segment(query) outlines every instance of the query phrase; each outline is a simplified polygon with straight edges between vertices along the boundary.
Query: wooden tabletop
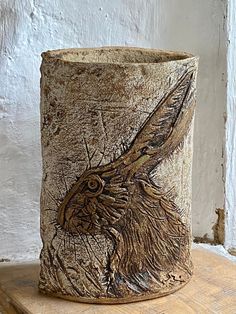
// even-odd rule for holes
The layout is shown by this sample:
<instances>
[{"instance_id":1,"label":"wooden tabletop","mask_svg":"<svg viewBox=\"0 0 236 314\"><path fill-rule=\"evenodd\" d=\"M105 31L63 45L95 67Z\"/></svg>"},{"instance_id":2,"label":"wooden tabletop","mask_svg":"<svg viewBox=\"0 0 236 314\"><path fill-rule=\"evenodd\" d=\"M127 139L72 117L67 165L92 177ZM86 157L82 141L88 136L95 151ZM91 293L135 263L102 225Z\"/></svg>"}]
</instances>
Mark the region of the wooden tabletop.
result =
<instances>
[{"instance_id":1,"label":"wooden tabletop","mask_svg":"<svg viewBox=\"0 0 236 314\"><path fill-rule=\"evenodd\" d=\"M87 314L151 314L193 314L191 313L206 314L215 313L236 314L236 263L232 262L221 256L203 249L198 248L193 250L193 259L195 267L194 275L190 283L174 294L154 300L127 304L119 305L97 305L77 303L45 296L38 293L37 288L37 284L39 269L38 262L12 265L5 264L0 267L0 313L7 314L23 313L44 314L76 314L80 313Z\"/></svg>"}]
</instances>

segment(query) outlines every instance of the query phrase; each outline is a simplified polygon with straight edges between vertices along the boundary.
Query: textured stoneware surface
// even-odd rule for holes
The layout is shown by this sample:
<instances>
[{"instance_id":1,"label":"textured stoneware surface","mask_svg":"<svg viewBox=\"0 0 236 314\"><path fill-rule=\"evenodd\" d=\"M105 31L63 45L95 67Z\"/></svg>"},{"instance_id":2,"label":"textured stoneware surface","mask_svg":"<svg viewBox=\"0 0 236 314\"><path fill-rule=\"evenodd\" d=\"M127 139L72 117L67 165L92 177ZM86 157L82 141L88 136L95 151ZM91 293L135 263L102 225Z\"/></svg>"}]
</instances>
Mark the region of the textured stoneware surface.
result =
<instances>
[{"instance_id":1,"label":"textured stoneware surface","mask_svg":"<svg viewBox=\"0 0 236 314\"><path fill-rule=\"evenodd\" d=\"M152 298L170 293L182 287L191 278L192 268L190 252L191 235L190 220L191 192L192 128L195 103L195 86L197 63L197 58L189 54L134 48L107 47L94 49L74 49L51 51L43 53L41 88L41 121L43 172L41 199L41 234L43 242L39 288L41 292L83 302L106 303L122 303Z\"/></svg>"}]
</instances>

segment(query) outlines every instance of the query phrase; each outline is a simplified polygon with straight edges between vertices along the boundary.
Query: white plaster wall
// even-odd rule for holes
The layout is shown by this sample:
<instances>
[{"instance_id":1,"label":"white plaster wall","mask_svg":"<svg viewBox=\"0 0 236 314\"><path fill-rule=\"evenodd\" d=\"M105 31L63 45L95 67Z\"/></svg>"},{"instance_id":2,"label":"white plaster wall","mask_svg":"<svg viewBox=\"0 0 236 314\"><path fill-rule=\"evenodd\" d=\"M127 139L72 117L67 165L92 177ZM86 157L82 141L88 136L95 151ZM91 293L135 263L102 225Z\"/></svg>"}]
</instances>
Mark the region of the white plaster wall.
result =
<instances>
[{"instance_id":1,"label":"white plaster wall","mask_svg":"<svg viewBox=\"0 0 236 314\"><path fill-rule=\"evenodd\" d=\"M224 27L225 1L217 0L102 0L1 0L0 5L0 187L0 258L19 259L28 259L37 257L41 245L39 235L39 199L41 172L39 121L39 79L40 53L45 50L59 48L110 45L123 45L153 47L191 51L199 55L201 59L199 81L198 104L196 119L195 148L193 179L194 198L193 202L194 234L202 236L207 233L211 237L211 227L216 218L214 213L215 208L224 206L222 174L224 125L225 97L225 32Z\"/></svg>"},{"instance_id":2,"label":"white plaster wall","mask_svg":"<svg viewBox=\"0 0 236 314\"><path fill-rule=\"evenodd\" d=\"M227 75L226 71L227 35L226 1L218 0L163 0L157 1L158 5L155 14L156 35L152 44L154 46L158 46L168 49L182 50L191 51L200 56L198 83L198 94L196 116L195 122L193 172L193 204L192 208L193 226L193 235L213 239L213 234L212 227L216 221L217 217L215 211L218 208L224 208L224 146L225 130L224 130L226 106L226 87Z\"/></svg>"},{"instance_id":3,"label":"white plaster wall","mask_svg":"<svg viewBox=\"0 0 236 314\"><path fill-rule=\"evenodd\" d=\"M227 213L226 228L226 241L225 245L227 249L236 248L236 54L236 0L229 0L228 17L228 43L229 41L228 50L228 76L227 99L227 110L226 133L226 152L227 156L226 167L226 209Z\"/></svg>"}]
</instances>

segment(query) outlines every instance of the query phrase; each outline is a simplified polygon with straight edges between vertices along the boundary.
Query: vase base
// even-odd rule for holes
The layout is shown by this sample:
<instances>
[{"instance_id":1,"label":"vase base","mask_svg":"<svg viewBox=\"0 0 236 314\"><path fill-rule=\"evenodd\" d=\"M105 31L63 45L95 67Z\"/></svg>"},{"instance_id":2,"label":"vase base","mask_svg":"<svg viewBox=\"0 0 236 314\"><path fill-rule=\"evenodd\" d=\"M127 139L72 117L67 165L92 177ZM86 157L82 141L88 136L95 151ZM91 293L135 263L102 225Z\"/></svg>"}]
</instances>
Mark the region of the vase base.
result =
<instances>
[{"instance_id":1,"label":"vase base","mask_svg":"<svg viewBox=\"0 0 236 314\"><path fill-rule=\"evenodd\" d=\"M185 286L191 279L191 275L187 280L170 289L171 288L162 289L162 290L158 292L141 294L136 296L118 297L117 298L113 297L108 297L90 298L75 296L65 295L58 293L45 291L39 288L39 292L48 296L56 297L67 300L77 302L83 303L100 304L121 304L137 302L141 301L150 300L168 295L173 293L179 290Z\"/></svg>"}]
</instances>

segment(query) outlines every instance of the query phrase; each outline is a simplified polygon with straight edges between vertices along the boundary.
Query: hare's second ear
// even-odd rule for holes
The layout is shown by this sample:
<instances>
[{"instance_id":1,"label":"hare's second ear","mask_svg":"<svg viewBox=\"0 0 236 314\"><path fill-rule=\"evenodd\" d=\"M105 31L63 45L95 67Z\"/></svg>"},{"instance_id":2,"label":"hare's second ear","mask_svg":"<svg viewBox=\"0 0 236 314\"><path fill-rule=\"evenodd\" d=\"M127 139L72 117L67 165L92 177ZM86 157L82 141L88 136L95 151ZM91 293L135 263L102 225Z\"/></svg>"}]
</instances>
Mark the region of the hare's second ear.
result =
<instances>
[{"instance_id":1,"label":"hare's second ear","mask_svg":"<svg viewBox=\"0 0 236 314\"><path fill-rule=\"evenodd\" d=\"M194 110L194 86L193 88L195 77L194 72L191 71L184 74L178 81L165 98L161 100L153 112L148 118L134 140L129 151L125 154L124 159L127 169L130 169L133 175L145 167L145 172L149 172L163 159L169 155L180 145L188 131ZM131 170L133 164L135 169Z\"/></svg>"}]
</instances>

